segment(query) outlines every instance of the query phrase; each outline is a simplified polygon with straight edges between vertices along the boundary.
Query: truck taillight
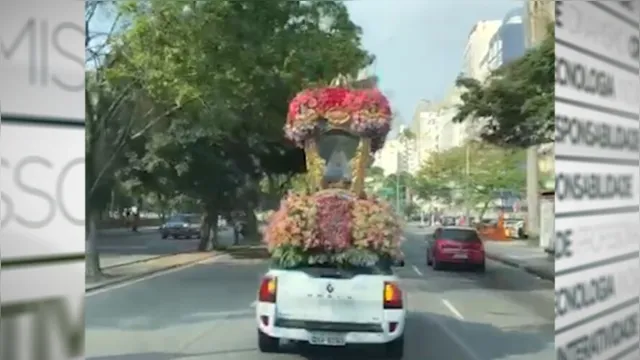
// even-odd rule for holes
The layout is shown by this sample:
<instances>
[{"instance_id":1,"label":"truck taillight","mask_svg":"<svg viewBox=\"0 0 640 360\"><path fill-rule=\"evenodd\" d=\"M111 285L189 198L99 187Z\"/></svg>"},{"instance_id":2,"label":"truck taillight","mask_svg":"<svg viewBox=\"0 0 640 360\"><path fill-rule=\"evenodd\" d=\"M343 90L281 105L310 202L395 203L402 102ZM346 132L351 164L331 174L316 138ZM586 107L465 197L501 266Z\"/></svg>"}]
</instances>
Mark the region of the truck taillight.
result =
<instances>
[{"instance_id":1,"label":"truck taillight","mask_svg":"<svg viewBox=\"0 0 640 360\"><path fill-rule=\"evenodd\" d=\"M259 290L258 297L258 301L260 302L275 303L276 301L277 280L275 277L271 277L267 276L262 279Z\"/></svg>"},{"instance_id":2,"label":"truck taillight","mask_svg":"<svg viewBox=\"0 0 640 360\"><path fill-rule=\"evenodd\" d=\"M384 309L402 309L403 307L402 292L396 283L392 282L384 282L383 299L383 305Z\"/></svg>"}]
</instances>

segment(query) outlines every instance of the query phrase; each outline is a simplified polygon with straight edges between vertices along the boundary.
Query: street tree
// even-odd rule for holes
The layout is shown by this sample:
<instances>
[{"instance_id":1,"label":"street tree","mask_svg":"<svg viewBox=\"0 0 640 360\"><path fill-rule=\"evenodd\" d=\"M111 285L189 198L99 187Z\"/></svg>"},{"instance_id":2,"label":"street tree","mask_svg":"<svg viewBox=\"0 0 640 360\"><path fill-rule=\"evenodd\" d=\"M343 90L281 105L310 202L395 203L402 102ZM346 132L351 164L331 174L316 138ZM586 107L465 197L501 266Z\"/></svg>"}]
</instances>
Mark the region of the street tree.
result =
<instances>
[{"instance_id":1,"label":"street tree","mask_svg":"<svg viewBox=\"0 0 640 360\"><path fill-rule=\"evenodd\" d=\"M553 28L541 44L527 51L525 55L494 70L484 82L473 78L459 77L455 84L464 90L454 121L459 123L464 122L473 122L480 125L481 137L486 141L497 145L523 148L553 142L555 129L554 114L555 58Z\"/></svg>"},{"instance_id":2,"label":"street tree","mask_svg":"<svg viewBox=\"0 0 640 360\"><path fill-rule=\"evenodd\" d=\"M166 123L155 126L146 137L144 147L129 154L138 171L152 175L161 174L176 191L199 199L205 214L204 226L214 227L214 232L204 229L201 249L210 248L216 235L215 230L218 215L236 210L246 214L248 231L256 233L257 225L254 209L260 204L260 182L267 178L277 179L281 175L289 176L304 169L303 157L283 141L282 125L286 116L288 100L298 91L314 83L321 83L341 73L352 74L372 61L371 56L360 47L360 29L350 21L344 4L338 1L313 2L280 0L271 2L229 1L195 2L188 7L185 3L152 0L123 2L120 7L132 24L118 42L126 58L118 70L120 76L141 79L139 83L155 104L167 105L177 98L189 102Z\"/></svg>"},{"instance_id":3,"label":"street tree","mask_svg":"<svg viewBox=\"0 0 640 360\"><path fill-rule=\"evenodd\" d=\"M473 209L480 208L480 217L484 214L491 202L505 192L516 193L522 193L526 182L526 175L522 167L525 160L524 150L503 148L491 144L475 141L471 141L463 146L455 147L439 153L432 154L422 166L414 180L414 186L420 197L425 200L446 202L452 204L457 198L462 203Z\"/></svg>"}]
</instances>

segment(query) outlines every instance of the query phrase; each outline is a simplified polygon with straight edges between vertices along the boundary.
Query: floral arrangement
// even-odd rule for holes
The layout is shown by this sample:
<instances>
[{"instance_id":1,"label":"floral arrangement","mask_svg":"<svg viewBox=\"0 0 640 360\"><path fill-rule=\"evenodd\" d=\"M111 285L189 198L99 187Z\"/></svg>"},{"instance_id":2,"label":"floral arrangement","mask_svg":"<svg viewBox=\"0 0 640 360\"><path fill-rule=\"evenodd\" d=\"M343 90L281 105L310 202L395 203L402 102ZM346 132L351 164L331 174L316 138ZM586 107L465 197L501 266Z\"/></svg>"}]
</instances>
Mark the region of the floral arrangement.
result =
<instances>
[{"instance_id":1,"label":"floral arrangement","mask_svg":"<svg viewBox=\"0 0 640 360\"><path fill-rule=\"evenodd\" d=\"M326 130L328 126L327 121L343 126L358 136L372 138L372 151L378 151L384 144L384 140L391 128L392 117L389 102L381 92L375 89L350 89L338 87L306 90L298 94L290 103L285 130L285 136L302 148L305 140L321 131Z\"/></svg>"},{"instance_id":2,"label":"floral arrangement","mask_svg":"<svg viewBox=\"0 0 640 360\"><path fill-rule=\"evenodd\" d=\"M389 206L374 199L362 199L345 190L330 189L310 195L291 194L282 202L279 210L274 213L265 232L265 240L273 261L281 267L290 268L308 264L329 263L340 265L363 266L375 263L383 257L393 259L399 257L400 224Z\"/></svg>"}]
</instances>

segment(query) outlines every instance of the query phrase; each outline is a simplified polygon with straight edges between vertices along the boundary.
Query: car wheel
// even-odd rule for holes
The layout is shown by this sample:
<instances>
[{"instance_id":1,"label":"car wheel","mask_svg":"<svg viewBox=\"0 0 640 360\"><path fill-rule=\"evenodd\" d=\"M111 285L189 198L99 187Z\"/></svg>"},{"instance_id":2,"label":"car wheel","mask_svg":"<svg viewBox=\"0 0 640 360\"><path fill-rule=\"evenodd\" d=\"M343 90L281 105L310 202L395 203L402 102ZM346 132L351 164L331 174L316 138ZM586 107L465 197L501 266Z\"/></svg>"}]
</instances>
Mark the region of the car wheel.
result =
<instances>
[{"instance_id":1,"label":"car wheel","mask_svg":"<svg viewBox=\"0 0 640 360\"><path fill-rule=\"evenodd\" d=\"M398 338L386 344L385 345L385 358L392 360L401 360L404 355L404 334Z\"/></svg>"},{"instance_id":2,"label":"car wheel","mask_svg":"<svg viewBox=\"0 0 640 360\"><path fill-rule=\"evenodd\" d=\"M279 352L279 339L271 337L268 335L263 333L262 331L258 330L258 347L261 353L275 353Z\"/></svg>"},{"instance_id":3,"label":"car wheel","mask_svg":"<svg viewBox=\"0 0 640 360\"><path fill-rule=\"evenodd\" d=\"M427 266L431 266L433 262L429 253L430 252L427 252L426 257L426 262Z\"/></svg>"},{"instance_id":4,"label":"car wheel","mask_svg":"<svg viewBox=\"0 0 640 360\"><path fill-rule=\"evenodd\" d=\"M161 237L163 239L167 239L168 238L168 234L162 234Z\"/></svg>"},{"instance_id":5,"label":"car wheel","mask_svg":"<svg viewBox=\"0 0 640 360\"><path fill-rule=\"evenodd\" d=\"M477 266L475 270L476 270L476 272L480 273L484 273L486 269L485 263L483 262L482 264L478 265Z\"/></svg>"},{"instance_id":6,"label":"car wheel","mask_svg":"<svg viewBox=\"0 0 640 360\"><path fill-rule=\"evenodd\" d=\"M443 269L443 265L438 261L434 258L432 260L432 266L434 270L438 271Z\"/></svg>"}]
</instances>

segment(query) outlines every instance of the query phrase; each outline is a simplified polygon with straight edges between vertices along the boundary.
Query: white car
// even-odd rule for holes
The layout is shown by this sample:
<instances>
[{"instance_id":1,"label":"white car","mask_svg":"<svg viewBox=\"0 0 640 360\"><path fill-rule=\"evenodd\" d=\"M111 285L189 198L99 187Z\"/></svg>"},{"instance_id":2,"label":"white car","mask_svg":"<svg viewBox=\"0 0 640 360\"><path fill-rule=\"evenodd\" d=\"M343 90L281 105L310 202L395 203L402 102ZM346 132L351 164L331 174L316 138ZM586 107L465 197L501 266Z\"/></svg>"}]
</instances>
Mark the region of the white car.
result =
<instances>
[{"instance_id":1,"label":"white car","mask_svg":"<svg viewBox=\"0 0 640 360\"><path fill-rule=\"evenodd\" d=\"M331 267L311 267L293 270L270 269L262 279L259 289L256 310L256 318L258 329L258 346L261 352L274 353L279 351L280 340L285 340L315 345L339 347L349 345L370 346L379 348L387 359L402 360L404 347L404 332L407 306L406 297L399 284L399 279L395 276L391 267L375 266L375 267L344 270Z\"/></svg>"}]
</instances>

